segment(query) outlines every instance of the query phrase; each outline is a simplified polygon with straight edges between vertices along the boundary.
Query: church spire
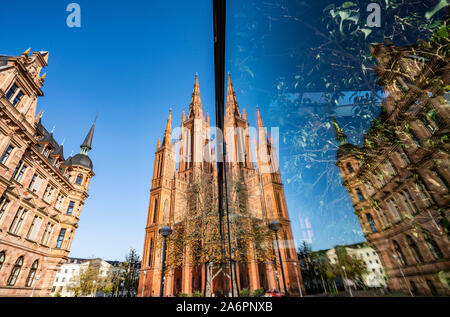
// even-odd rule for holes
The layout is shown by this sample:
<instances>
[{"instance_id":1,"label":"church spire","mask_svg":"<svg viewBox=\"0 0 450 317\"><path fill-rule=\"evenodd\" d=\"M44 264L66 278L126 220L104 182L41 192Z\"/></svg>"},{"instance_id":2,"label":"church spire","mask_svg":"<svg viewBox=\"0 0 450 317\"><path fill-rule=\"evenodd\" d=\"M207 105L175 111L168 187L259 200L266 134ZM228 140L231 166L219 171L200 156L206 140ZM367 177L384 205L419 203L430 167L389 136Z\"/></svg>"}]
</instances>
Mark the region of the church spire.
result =
<instances>
[{"instance_id":1,"label":"church spire","mask_svg":"<svg viewBox=\"0 0 450 317\"><path fill-rule=\"evenodd\" d=\"M264 126L260 112L259 107L258 105L257 107L257 123L259 128L263 128Z\"/></svg>"},{"instance_id":2,"label":"church spire","mask_svg":"<svg viewBox=\"0 0 450 317\"><path fill-rule=\"evenodd\" d=\"M188 118L195 117L195 118L202 117L202 106L198 79L198 75L196 72L194 87L192 95L191 102L189 107L189 111Z\"/></svg>"},{"instance_id":3,"label":"church spire","mask_svg":"<svg viewBox=\"0 0 450 317\"><path fill-rule=\"evenodd\" d=\"M336 139L339 141L340 145L343 145L347 143L347 137L334 117L332 117L332 121L336 134Z\"/></svg>"},{"instance_id":4,"label":"church spire","mask_svg":"<svg viewBox=\"0 0 450 317\"><path fill-rule=\"evenodd\" d=\"M227 93L226 102L226 116L234 116L236 115L240 117L239 108L236 97L231 79L230 73L228 73Z\"/></svg>"},{"instance_id":5,"label":"church spire","mask_svg":"<svg viewBox=\"0 0 450 317\"><path fill-rule=\"evenodd\" d=\"M163 146L167 144L171 144L172 126L172 111L170 108L169 113L169 115L167 121L165 130L164 135L163 142Z\"/></svg>"},{"instance_id":6,"label":"church spire","mask_svg":"<svg viewBox=\"0 0 450 317\"><path fill-rule=\"evenodd\" d=\"M88 155L88 153L91 149L92 148L92 144L95 126L97 118L97 115L89 131L84 140L84 141L80 147L81 149L80 154L87 155Z\"/></svg>"}]
</instances>

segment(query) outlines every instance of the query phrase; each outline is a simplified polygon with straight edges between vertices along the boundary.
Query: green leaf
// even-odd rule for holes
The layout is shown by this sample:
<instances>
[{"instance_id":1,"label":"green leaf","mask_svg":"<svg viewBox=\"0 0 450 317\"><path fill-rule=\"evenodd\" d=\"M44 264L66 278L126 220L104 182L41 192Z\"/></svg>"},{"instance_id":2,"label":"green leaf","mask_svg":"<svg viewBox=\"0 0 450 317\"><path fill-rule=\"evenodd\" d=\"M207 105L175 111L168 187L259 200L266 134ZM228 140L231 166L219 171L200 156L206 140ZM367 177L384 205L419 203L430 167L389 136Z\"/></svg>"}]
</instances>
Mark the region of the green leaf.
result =
<instances>
[{"instance_id":1,"label":"green leaf","mask_svg":"<svg viewBox=\"0 0 450 317\"><path fill-rule=\"evenodd\" d=\"M344 2L342 5L343 8L347 8L351 7L356 6L356 4L350 1L346 1L348 2Z\"/></svg>"},{"instance_id":2,"label":"green leaf","mask_svg":"<svg viewBox=\"0 0 450 317\"><path fill-rule=\"evenodd\" d=\"M435 14L442 9L449 5L449 2L446 0L441 0L435 7L425 13L425 18L428 20Z\"/></svg>"},{"instance_id":3,"label":"green leaf","mask_svg":"<svg viewBox=\"0 0 450 317\"><path fill-rule=\"evenodd\" d=\"M360 31L364 33L364 37L366 40L367 36L373 31L371 29L363 28L361 28Z\"/></svg>"}]
</instances>

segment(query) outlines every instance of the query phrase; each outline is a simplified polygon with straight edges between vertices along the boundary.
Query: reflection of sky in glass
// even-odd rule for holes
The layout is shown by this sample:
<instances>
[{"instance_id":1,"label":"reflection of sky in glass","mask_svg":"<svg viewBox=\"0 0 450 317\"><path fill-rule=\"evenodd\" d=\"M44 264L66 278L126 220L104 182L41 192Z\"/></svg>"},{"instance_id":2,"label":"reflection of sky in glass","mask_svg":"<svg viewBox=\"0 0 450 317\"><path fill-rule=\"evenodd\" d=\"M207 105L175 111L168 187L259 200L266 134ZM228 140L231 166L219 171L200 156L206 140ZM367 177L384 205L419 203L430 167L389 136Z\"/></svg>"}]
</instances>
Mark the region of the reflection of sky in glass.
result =
<instances>
[{"instance_id":1,"label":"reflection of sky in glass","mask_svg":"<svg viewBox=\"0 0 450 317\"><path fill-rule=\"evenodd\" d=\"M256 121L255 108L259 104L265 126L270 127L275 126L280 128L279 159L283 182L296 245L304 240L312 244L313 249L324 249L339 244L350 244L365 240L349 196L342 183L341 175L335 163L338 144L330 117L335 117L347 135L349 143L361 145L363 134L367 132L372 120L379 112L379 102L374 102L368 113L357 113L354 105L358 97L368 96L368 89L360 86L350 86L340 89L341 95L332 106L323 93L329 91L329 84L319 82L323 74L321 68L314 69L314 60L310 58L311 49L321 44L319 36L313 29L323 30L322 19L324 8L332 1L279 1L275 2L228 1L227 16L226 69L231 75L240 107L248 110L250 125ZM369 44L385 41L378 30L366 39L362 36L361 46L369 54ZM376 77L369 65L363 65L359 71L371 73L368 84L379 96L384 97L381 89L376 87ZM300 78L309 77L315 89L302 86ZM415 41L418 39L403 37L401 41ZM365 1L359 1L361 7ZM335 73L335 79L341 75ZM365 7L360 12L366 12Z\"/></svg>"}]
</instances>

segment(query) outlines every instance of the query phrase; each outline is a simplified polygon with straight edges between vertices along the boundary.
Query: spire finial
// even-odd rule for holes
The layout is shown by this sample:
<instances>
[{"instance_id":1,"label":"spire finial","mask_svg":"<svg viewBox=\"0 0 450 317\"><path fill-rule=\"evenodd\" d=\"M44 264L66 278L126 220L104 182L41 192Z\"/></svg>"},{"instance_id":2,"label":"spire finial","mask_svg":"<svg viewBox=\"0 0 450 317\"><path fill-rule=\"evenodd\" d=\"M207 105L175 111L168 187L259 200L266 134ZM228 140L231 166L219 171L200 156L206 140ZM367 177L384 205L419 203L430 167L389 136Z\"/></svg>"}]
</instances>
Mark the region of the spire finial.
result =
<instances>
[{"instance_id":1,"label":"spire finial","mask_svg":"<svg viewBox=\"0 0 450 317\"><path fill-rule=\"evenodd\" d=\"M65 142L65 138L64 138L60 145L63 146Z\"/></svg>"},{"instance_id":2,"label":"spire finial","mask_svg":"<svg viewBox=\"0 0 450 317\"><path fill-rule=\"evenodd\" d=\"M239 108L234 90L231 78L230 73L228 73L227 91L226 102L226 116L233 116L231 117L237 116L241 117L239 110Z\"/></svg>"},{"instance_id":3,"label":"spire finial","mask_svg":"<svg viewBox=\"0 0 450 317\"><path fill-rule=\"evenodd\" d=\"M198 79L198 75L196 73L194 87L192 95L191 102L189 108L189 112L188 116L189 118L193 116L197 118L202 116L202 106L200 92Z\"/></svg>"},{"instance_id":4,"label":"spire finial","mask_svg":"<svg viewBox=\"0 0 450 317\"><path fill-rule=\"evenodd\" d=\"M22 53L22 55L27 56L29 56L29 54L31 50L31 48L28 48L27 50Z\"/></svg>"},{"instance_id":5,"label":"spire finial","mask_svg":"<svg viewBox=\"0 0 450 317\"><path fill-rule=\"evenodd\" d=\"M46 73L47 75L46 71L40 78L41 81L44 82L46 77Z\"/></svg>"},{"instance_id":6,"label":"spire finial","mask_svg":"<svg viewBox=\"0 0 450 317\"><path fill-rule=\"evenodd\" d=\"M170 108L169 113L169 115L167 121L165 130L164 135L163 142L163 146L167 144L170 144L171 140L172 130L172 123L171 125L172 117L172 111Z\"/></svg>"},{"instance_id":7,"label":"spire finial","mask_svg":"<svg viewBox=\"0 0 450 317\"><path fill-rule=\"evenodd\" d=\"M98 117L98 114L96 114L96 116L88 133L86 136L84 141L80 147L81 147L81 149L80 153L86 155L88 155L88 153L91 149L92 148L92 144L94 132L96 121Z\"/></svg>"},{"instance_id":8,"label":"spire finial","mask_svg":"<svg viewBox=\"0 0 450 317\"><path fill-rule=\"evenodd\" d=\"M50 133L53 134L56 127L55 125L54 125Z\"/></svg>"},{"instance_id":9,"label":"spire finial","mask_svg":"<svg viewBox=\"0 0 450 317\"><path fill-rule=\"evenodd\" d=\"M257 119L258 127L264 127L264 126L261 115L259 106L258 105L256 106L257 112Z\"/></svg>"}]
</instances>

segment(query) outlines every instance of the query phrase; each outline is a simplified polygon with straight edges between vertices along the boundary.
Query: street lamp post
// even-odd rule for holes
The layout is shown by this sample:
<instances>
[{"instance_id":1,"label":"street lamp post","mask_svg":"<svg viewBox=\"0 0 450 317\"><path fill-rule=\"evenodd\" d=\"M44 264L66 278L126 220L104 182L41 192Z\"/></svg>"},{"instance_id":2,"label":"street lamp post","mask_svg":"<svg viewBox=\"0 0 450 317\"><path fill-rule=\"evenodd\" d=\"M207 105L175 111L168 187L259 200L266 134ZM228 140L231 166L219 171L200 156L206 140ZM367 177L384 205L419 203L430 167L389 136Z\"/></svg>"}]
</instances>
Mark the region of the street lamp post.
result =
<instances>
[{"instance_id":1,"label":"street lamp post","mask_svg":"<svg viewBox=\"0 0 450 317\"><path fill-rule=\"evenodd\" d=\"M33 297L34 296L35 286L37 282L39 281L40 277L39 273L38 276L37 274L35 278L36 282L36 283L34 283L32 291L30 297Z\"/></svg>"},{"instance_id":2,"label":"street lamp post","mask_svg":"<svg viewBox=\"0 0 450 317\"><path fill-rule=\"evenodd\" d=\"M347 281L348 280L346 272L345 266L342 266L343 272L344 270L344 275L345 279L344 284L346 284L348 289L350 293L350 296L353 297L352 288L351 290L351 285L348 284Z\"/></svg>"},{"instance_id":3,"label":"street lamp post","mask_svg":"<svg viewBox=\"0 0 450 317\"><path fill-rule=\"evenodd\" d=\"M164 285L164 269L165 263L166 245L166 241L168 236L172 233L172 229L171 228L167 226L164 226L159 229L159 233L163 236L164 240L163 241L162 260L161 274L160 291L160 297L164 296L163 295Z\"/></svg>"},{"instance_id":4,"label":"street lamp post","mask_svg":"<svg viewBox=\"0 0 450 317\"><path fill-rule=\"evenodd\" d=\"M300 297L303 297L302 292L301 286L299 280L297 265L297 262L294 262L295 269L297 281L298 286L299 290Z\"/></svg>"},{"instance_id":5,"label":"street lamp post","mask_svg":"<svg viewBox=\"0 0 450 317\"><path fill-rule=\"evenodd\" d=\"M269 227L275 234L278 252L278 256L279 256L281 270L283 282L284 290L286 295L289 295L288 292L286 285L285 278L281 254L279 244L277 232L281 227L281 226L280 222L276 221L272 221L269 225Z\"/></svg>"},{"instance_id":6,"label":"street lamp post","mask_svg":"<svg viewBox=\"0 0 450 317\"><path fill-rule=\"evenodd\" d=\"M414 296L408 284L404 274L401 268L400 263L397 256L394 254L392 254L393 257L396 261L401 274L407 287L411 297L415 297Z\"/></svg>"},{"instance_id":7,"label":"street lamp post","mask_svg":"<svg viewBox=\"0 0 450 317\"><path fill-rule=\"evenodd\" d=\"M144 271L143 274L144 275L143 284L141 295L141 297L143 297L145 288L145 282L147 271Z\"/></svg>"}]
</instances>

